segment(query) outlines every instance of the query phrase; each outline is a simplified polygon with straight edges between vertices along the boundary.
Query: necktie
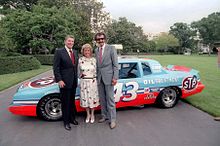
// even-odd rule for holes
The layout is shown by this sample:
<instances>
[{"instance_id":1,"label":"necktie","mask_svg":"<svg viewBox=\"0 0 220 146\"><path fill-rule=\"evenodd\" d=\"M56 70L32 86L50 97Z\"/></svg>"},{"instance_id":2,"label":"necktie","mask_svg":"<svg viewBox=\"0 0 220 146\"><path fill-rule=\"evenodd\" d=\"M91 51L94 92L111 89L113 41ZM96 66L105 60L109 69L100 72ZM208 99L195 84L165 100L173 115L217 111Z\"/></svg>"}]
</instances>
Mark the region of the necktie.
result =
<instances>
[{"instance_id":1,"label":"necktie","mask_svg":"<svg viewBox=\"0 0 220 146\"><path fill-rule=\"evenodd\" d=\"M72 50L69 50L70 54L70 57L73 64L75 64L74 54L73 54Z\"/></svg>"},{"instance_id":2,"label":"necktie","mask_svg":"<svg viewBox=\"0 0 220 146\"><path fill-rule=\"evenodd\" d=\"M99 61L101 65L102 62L102 48L103 47L99 48Z\"/></svg>"}]
</instances>

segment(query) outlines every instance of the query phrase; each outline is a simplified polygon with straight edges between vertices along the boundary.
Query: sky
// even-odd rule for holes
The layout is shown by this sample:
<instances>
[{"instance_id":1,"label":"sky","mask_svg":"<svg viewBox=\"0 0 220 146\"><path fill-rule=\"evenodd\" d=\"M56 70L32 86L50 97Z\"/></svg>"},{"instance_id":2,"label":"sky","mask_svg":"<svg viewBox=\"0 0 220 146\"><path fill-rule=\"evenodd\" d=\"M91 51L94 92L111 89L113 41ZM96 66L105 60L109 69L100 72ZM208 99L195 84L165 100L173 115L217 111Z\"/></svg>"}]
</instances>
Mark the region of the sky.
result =
<instances>
[{"instance_id":1,"label":"sky","mask_svg":"<svg viewBox=\"0 0 220 146\"><path fill-rule=\"evenodd\" d=\"M136 26L142 26L145 33L152 33L154 34L162 32L168 32L170 28L174 23L179 22L190 24L191 22L200 20L204 17L206 17L210 14L214 12L220 12L220 0L101 0L104 4L105 8L104 10L110 13L112 19L118 20L119 17L126 17L128 21L132 22L136 24Z\"/></svg>"}]
</instances>

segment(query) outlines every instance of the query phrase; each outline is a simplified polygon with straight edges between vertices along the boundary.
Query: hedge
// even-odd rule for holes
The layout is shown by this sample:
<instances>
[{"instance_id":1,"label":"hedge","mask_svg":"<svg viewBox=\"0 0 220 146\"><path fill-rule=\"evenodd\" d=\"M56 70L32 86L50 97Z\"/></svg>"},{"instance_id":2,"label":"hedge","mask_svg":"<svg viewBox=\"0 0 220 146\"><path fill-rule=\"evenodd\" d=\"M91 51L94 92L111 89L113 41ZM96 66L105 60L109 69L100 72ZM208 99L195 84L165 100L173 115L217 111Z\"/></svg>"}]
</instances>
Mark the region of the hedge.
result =
<instances>
[{"instance_id":1,"label":"hedge","mask_svg":"<svg viewBox=\"0 0 220 146\"><path fill-rule=\"evenodd\" d=\"M54 55L50 54L52 55L35 55L35 57L39 60L42 65L53 65L53 63Z\"/></svg>"},{"instance_id":2,"label":"hedge","mask_svg":"<svg viewBox=\"0 0 220 146\"><path fill-rule=\"evenodd\" d=\"M40 63L35 57L31 56L15 56L11 57L0 57L0 74L4 74L20 72L25 71L36 69L39 69L41 64Z\"/></svg>"}]
</instances>

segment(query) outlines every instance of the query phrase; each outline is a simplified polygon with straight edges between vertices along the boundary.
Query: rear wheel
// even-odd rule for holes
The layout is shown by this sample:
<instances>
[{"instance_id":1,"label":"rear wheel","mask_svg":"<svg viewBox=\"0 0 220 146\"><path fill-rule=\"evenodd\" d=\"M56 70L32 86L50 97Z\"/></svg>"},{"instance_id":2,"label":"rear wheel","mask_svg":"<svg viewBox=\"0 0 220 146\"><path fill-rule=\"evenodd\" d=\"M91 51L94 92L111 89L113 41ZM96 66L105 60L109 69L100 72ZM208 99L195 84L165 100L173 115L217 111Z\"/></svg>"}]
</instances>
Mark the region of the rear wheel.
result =
<instances>
[{"instance_id":1,"label":"rear wheel","mask_svg":"<svg viewBox=\"0 0 220 146\"><path fill-rule=\"evenodd\" d=\"M56 121L61 119L62 118L61 101L59 97L59 94L51 94L53 95L48 95L41 99L39 103L38 104L37 109L37 113L39 117L45 120L52 121Z\"/></svg>"},{"instance_id":2,"label":"rear wheel","mask_svg":"<svg viewBox=\"0 0 220 146\"><path fill-rule=\"evenodd\" d=\"M177 90L176 90L173 88L166 88L162 90L159 95L157 99L157 103L160 107L165 108L170 108L174 107L177 103L179 99L179 96Z\"/></svg>"}]
</instances>

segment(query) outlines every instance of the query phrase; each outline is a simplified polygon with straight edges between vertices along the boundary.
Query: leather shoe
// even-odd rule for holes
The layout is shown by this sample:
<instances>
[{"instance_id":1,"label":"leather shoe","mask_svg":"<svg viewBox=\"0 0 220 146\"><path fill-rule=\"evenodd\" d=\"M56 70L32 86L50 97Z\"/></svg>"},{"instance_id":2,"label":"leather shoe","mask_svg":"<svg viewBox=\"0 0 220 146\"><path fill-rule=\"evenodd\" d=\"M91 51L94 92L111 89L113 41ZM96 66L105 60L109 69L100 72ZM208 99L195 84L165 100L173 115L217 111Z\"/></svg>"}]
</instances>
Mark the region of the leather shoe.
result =
<instances>
[{"instance_id":1,"label":"leather shoe","mask_svg":"<svg viewBox=\"0 0 220 146\"><path fill-rule=\"evenodd\" d=\"M98 123L102 123L106 121L108 119L104 118L100 118L102 119L99 119Z\"/></svg>"},{"instance_id":2,"label":"leather shoe","mask_svg":"<svg viewBox=\"0 0 220 146\"><path fill-rule=\"evenodd\" d=\"M116 122L111 122L110 124L110 128L113 129L116 127Z\"/></svg>"},{"instance_id":3,"label":"leather shoe","mask_svg":"<svg viewBox=\"0 0 220 146\"><path fill-rule=\"evenodd\" d=\"M79 125L78 121L74 120L73 120L69 123L72 123L74 125Z\"/></svg>"},{"instance_id":4,"label":"leather shoe","mask_svg":"<svg viewBox=\"0 0 220 146\"><path fill-rule=\"evenodd\" d=\"M64 124L64 128L69 131L71 130L71 126L68 124Z\"/></svg>"}]
</instances>

